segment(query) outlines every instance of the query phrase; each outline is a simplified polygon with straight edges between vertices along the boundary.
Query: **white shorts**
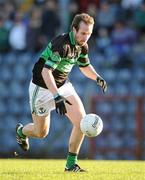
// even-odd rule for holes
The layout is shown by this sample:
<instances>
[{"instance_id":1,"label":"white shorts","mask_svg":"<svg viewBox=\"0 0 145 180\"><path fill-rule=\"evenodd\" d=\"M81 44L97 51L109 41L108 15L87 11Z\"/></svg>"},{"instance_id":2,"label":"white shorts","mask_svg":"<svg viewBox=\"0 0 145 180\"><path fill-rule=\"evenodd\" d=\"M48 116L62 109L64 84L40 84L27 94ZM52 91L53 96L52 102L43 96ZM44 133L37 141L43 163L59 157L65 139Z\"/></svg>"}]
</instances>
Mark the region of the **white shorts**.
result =
<instances>
[{"instance_id":1,"label":"white shorts","mask_svg":"<svg viewBox=\"0 0 145 180\"><path fill-rule=\"evenodd\" d=\"M55 109L55 104L54 100L53 95L49 90L41 87L37 85L35 85L31 80L29 88L29 100L31 111L31 113L34 113L39 116L47 116L51 111ZM66 82L65 84L61 86L58 90L58 93L64 97L67 97L76 94L76 92L74 88L70 82Z\"/></svg>"}]
</instances>

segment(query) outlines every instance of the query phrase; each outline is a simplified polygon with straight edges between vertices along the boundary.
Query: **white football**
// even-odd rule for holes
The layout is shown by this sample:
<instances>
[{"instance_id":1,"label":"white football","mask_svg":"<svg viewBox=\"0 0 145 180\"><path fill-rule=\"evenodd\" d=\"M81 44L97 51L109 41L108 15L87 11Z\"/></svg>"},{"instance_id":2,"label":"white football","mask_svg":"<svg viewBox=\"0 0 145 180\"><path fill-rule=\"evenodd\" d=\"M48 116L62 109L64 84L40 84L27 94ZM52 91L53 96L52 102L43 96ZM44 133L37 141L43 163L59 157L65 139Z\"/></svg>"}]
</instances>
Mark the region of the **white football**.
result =
<instances>
[{"instance_id":1,"label":"white football","mask_svg":"<svg viewBox=\"0 0 145 180\"><path fill-rule=\"evenodd\" d=\"M103 128L103 122L102 120L98 115L94 114L88 114L81 120L80 124L80 128L83 134L84 134L89 137L93 137L97 136L102 132Z\"/></svg>"}]
</instances>

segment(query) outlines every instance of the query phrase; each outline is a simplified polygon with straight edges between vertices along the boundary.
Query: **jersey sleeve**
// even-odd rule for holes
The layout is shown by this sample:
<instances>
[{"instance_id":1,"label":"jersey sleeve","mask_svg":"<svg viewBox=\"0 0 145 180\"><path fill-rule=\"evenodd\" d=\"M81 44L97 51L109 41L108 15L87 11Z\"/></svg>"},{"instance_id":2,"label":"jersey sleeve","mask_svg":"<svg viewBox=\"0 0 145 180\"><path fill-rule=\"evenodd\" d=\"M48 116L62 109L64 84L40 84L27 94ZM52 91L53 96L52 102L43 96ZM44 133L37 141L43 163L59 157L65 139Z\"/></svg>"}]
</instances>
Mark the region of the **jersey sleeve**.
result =
<instances>
[{"instance_id":1,"label":"jersey sleeve","mask_svg":"<svg viewBox=\"0 0 145 180\"><path fill-rule=\"evenodd\" d=\"M42 53L41 55L41 59L42 57L45 61L44 67L48 68L53 70L56 69L56 68L60 62L62 57L63 57L64 51L63 47L60 44L61 38L58 37L48 44L48 45Z\"/></svg>"},{"instance_id":2,"label":"jersey sleeve","mask_svg":"<svg viewBox=\"0 0 145 180\"><path fill-rule=\"evenodd\" d=\"M83 46L81 52L77 61L77 65L80 67L85 67L89 65L90 63L88 55L88 45L84 45L86 46Z\"/></svg>"}]
</instances>

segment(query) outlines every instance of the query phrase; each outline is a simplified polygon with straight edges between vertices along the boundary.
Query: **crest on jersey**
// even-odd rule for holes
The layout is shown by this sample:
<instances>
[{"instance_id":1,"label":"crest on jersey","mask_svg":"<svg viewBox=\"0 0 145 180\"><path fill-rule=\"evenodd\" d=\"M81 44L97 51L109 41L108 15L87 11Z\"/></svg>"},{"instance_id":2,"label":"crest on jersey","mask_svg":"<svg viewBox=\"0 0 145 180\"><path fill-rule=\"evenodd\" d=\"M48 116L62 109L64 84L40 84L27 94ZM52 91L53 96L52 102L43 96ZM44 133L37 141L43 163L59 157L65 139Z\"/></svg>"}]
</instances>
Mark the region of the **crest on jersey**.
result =
<instances>
[{"instance_id":1,"label":"crest on jersey","mask_svg":"<svg viewBox=\"0 0 145 180\"><path fill-rule=\"evenodd\" d=\"M40 114L44 114L46 111L47 110L42 107L40 107L38 111Z\"/></svg>"}]
</instances>

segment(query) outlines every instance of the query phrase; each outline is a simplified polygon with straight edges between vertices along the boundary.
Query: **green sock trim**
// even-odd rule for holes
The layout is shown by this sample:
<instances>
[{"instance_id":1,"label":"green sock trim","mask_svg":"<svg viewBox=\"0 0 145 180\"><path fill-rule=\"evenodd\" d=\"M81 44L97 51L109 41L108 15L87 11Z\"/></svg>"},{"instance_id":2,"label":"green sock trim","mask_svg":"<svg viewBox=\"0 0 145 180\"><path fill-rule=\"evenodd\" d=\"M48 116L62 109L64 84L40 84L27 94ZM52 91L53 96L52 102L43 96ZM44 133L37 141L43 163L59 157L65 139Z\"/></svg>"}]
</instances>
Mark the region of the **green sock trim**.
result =
<instances>
[{"instance_id":1,"label":"green sock trim","mask_svg":"<svg viewBox=\"0 0 145 180\"><path fill-rule=\"evenodd\" d=\"M22 131L22 127L18 129L17 132L21 138L26 138L26 134L25 136Z\"/></svg>"},{"instance_id":2,"label":"green sock trim","mask_svg":"<svg viewBox=\"0 0 145 180\"><path fill-rule=\"evenodd\" d=\"M75 164L77 163L77 155L78 154L74 153L69 152L67 158L66 167L69 169L71 169L74 165Z\"/></svg>"}]
</instances>

